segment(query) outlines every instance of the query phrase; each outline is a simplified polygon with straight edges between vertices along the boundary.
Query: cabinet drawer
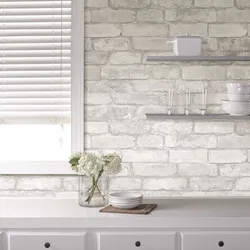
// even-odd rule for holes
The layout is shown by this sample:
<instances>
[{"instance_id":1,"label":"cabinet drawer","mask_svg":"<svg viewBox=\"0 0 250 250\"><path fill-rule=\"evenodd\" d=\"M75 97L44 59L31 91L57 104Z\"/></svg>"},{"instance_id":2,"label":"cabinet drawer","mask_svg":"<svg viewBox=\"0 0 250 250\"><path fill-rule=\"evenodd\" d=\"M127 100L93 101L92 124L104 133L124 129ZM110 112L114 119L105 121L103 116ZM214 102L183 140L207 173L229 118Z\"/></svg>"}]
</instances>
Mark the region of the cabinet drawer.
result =
<instances>
[{"instance_id":1,"label":"cabinet drawer","mask_svg":"<svg viewBox=\"0 0 250 250\"><path fill-rule=\"evenodd\" d=\"M84 250L85 234L69 233L49 233L10 233L9 238L9 246L10 246L9 250L47 250L45 249L52 250Z\"/></svg>"},{"instance_id":2,"label":"cabinet drawer","mask_svg":"<svg viewBox=\"0 0 250 250\"><path fill-rule=\"evenodd\" d=\"M243 231L241 232L185 232L181 233L182 241L182 250L193 250L197 249L208 250L220 250L218 249L225 250L249 250L250 240L250 232L247 232Z\"/></svg>"},{"instance_id":3,"label":"cabinet drawer","mask_svg":"<svg viewBox=\"0 0 250 250\"><path fill-rule=\"evenodd\" d=\"M125 232L121 233L99 233L99 250L136 250L134 249L142 250L176 250L176 244L177 240L176 233L148 232L130 232L128 233Z\"/></svg>"}]
</instances>

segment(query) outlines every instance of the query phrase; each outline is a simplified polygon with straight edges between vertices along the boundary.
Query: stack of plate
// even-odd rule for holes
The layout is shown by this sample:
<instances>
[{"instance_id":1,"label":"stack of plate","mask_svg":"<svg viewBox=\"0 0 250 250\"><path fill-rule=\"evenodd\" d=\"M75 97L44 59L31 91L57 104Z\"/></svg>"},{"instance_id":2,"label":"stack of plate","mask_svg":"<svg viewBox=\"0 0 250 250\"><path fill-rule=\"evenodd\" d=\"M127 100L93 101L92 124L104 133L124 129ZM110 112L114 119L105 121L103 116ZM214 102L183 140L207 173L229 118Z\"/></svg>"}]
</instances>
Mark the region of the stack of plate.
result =
<instances>
[{"instance_id":1,"label":"stack of plate","mask_svg":"<svg viewBox=\"0 0 250 250\"><path fill-rule=\"evenodd\" d=\"M224 110L231 115L241 116L245 116L250 114L250 101L249 103L250 97L250 86L246 84L238 83L231 83L227 84L227 92L228 100L226 101L222 101L222 105Z\"/></svg>"},{"instance_id":2,"label":"stack of plate","mask_svg":"<svg viewBox=\"0 0 250 250\"><path fill-rule=\"evenodd\" d=\"M141 193L127 192L122 192L118 193L111 193L109 196L109 203L114 207L124 209L130 209L134 208L138 206L142 203L143 199L143 195Z\"/></svg>"}]
</instances>

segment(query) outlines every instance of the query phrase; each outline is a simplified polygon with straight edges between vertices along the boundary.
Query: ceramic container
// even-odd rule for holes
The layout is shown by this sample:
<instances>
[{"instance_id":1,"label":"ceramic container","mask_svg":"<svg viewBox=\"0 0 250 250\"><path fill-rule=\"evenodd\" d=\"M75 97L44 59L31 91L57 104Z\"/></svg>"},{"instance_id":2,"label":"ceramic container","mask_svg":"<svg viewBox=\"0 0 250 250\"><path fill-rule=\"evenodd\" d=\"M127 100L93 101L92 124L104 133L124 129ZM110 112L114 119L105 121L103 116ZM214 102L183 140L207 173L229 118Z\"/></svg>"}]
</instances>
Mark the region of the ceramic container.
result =
<instances>
[{"instance_id":1,"label":"ceramic container","mask_svg":"<svg viewBox=\"0 0 250 250\"><path fill-rule=\"evenodd\" d=\"M250 102L236 102L226 101L222 101L222 104L223 110L227 113L231 114L229 115L242 116L248 116L250 113Z\"/></svg>"},{"instance_id":2,"label":"ceramic container","mask_svg":"<svg viewBox=\"0 0 250 250\"><path fill-rule=\"evenodd\" d=\"M242 83L229 83L225 86L227 87L227 92L230 94L241 94L246 95L250 94L250 86L246 84Z\"/></svg>"},{"instance_id":3,"label":"ceramic container","mask_svg":"<svg viewBox=\"0 0 250 250\"><path fill-rule=\"evenodd\" d=\"M249 102L250 98L250 95L238 94L233 94L227 93L228 100L234 102Z\"/></svg>"}]
</instances>

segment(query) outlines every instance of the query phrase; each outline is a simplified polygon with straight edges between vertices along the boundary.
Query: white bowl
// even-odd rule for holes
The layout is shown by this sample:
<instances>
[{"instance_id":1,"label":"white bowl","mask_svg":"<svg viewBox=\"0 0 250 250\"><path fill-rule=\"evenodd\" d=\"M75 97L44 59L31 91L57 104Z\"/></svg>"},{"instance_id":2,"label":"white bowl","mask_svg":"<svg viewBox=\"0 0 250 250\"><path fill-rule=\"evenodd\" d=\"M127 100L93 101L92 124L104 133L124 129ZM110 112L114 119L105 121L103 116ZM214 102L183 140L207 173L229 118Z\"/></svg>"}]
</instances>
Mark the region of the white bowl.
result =
<instances>
[{"instance_id":1,"label":"white bowl","mask_svg":"<svg viewBox=\"0 0 250 250\"><path fill-rule=\"evenodd\" d=\"M121 200L132 200L141 198L144 196L140 193L132 192L122 192L118 193L112 193L108 196L111 198L117 199L117 198Z\"/></svg>"},{"instance_id":2,"label":"white bowl","mask_svg":"<svg viewBox=\"0 0 250 250\"><path fill-rule=\"evenodd\" d=\"M138 207L140 204L133 205L133 204L122 205L118 204L111 204L113 207L123 209L132 209Z\"/></svg>"},{"instance_id":3,"label":"white bowl","mask_svg":"<svg viewBox=\"0 0 250 250\"><path fill-rule=\"evenodd\" d=\"M229 83L225 86L227 87L227 92L231 94L250 94L250 86L244 83Z\"/></svg>"},{"instance_id":4,"label":"white bowl","mask_svg":"<svg viewBox=\"0 0 250 250\"><path fill-rule=\"evenodd\" d=\"M143 200L141 199L142 200L130 201L132 200L126 201L122 201L109 199L109 202L112 203L127 204L133 203L132 204L138 203L142 203Z\"/></svg>"},{"instance_id":5,"label":"white bowl","mask_svg":"<svg viewBox=\"0 0 250 250\"><path fill-rule=\"evenodd\" d=\"M250 95L246 94L247 95L243 94L232 94L228 93L227 96L229 101L236 102L249 102L250 98Z\"/></svg>"},{"instance_id":6,"label":"white bowl","mask_svg":"<svg viewBox=\"0 0 250 250\"><path fill-rule=\"evenodd\" d=\"M250 102L238 102L222 101L222 105L225 112L229 113L230 115L243 116L248 116L250 113Z\"/></svg>"}]
</instances>

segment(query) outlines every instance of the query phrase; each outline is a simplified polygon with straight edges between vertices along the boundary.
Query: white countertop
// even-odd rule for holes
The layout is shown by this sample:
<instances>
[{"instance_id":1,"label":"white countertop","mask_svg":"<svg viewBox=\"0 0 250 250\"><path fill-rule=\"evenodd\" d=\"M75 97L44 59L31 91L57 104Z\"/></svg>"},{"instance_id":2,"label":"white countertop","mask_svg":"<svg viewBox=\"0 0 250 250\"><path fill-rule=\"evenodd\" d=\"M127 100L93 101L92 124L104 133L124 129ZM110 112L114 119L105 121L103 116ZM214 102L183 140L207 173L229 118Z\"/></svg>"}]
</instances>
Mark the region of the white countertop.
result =
<instances>
[{"instance_id":1,"label":"white countertop","mask_svg":"<svg viewBox=\"0 0 250 250\"><path fill-rule=\"evenodd\" d=\"M196 227L217 228L226 228L230 227L243 228L250 228L250 198L223 198L218 198L169 198L153 200L147 200L147 202L160 204L154 211L147 215L135 215L99 213L100 208L83 208L78 205L78 200L74 199L44 198L0 198L0 229L6 229L30 228L34 229L65 228L83 229L96 228L166 228L192 228Z\"/></svg>"}]
</instances>

